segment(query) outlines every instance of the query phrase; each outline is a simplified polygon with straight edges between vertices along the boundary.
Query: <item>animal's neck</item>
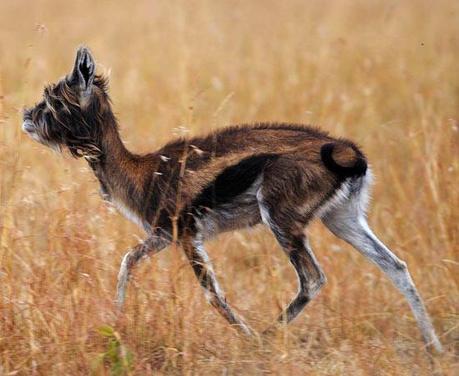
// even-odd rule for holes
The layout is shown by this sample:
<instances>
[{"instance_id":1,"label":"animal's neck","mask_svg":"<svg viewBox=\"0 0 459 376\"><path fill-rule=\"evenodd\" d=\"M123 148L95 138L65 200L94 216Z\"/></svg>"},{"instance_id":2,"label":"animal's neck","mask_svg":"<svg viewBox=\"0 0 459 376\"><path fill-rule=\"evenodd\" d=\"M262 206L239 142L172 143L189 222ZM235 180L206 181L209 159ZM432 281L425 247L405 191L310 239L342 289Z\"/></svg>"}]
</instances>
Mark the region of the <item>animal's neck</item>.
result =
<instances>
[{"instance_id":1,"label":"animal's neck","mask_svg":"<svg viewBox=\"0 0 459 376\"><path fill-rule=\"evenodd\" d=\"M89 163L101 185L101 190L104 198L114 202L119 201L132 210L137 210L136 206L137 202L131 202L135 197L135 192L140 192L143 187L142 183L145 177L141 170L141 158L128 151L124 145L119 135L116 124L106 124L109 126L104 127L104 132L100 141L101 156L96 160L88 160Z\"/></svg>"}]
</instances>

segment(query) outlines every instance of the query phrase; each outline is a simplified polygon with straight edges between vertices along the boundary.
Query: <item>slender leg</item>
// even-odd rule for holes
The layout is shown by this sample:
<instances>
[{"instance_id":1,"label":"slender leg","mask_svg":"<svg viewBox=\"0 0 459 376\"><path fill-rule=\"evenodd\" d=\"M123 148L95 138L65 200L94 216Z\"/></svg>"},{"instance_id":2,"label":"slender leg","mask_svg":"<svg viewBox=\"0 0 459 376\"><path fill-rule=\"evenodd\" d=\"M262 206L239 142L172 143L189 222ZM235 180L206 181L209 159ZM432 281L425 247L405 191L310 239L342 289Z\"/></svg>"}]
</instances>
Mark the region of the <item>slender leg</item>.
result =
<instances>
[{"instance_id":1,"label":"slender leg","mask_svg":"<svg viewBox=\"0 0 459 376\"><path fill-rule=\"evenodd\" d=\"M294 267L297 274L299 285L299 289L296 296L278 318L278 321L288 323L294 319L317 294L326 281L326 278L311 249L306 236L283 235L282 237L277 237L284 250L289 257L290 261Z\"/></svg>"},{"instance_id":2,"label":"slender leg","mask_svg":"<svg viewBox=\"0 0 459 376\"><path fill-rule=\"evenodd\" d=\"M170 242L161 237L151 237L136 246L128 252L125 255L122 260L118 276L116 304L120 310L125 300L125 293L128 280L132 269L138 261L147 256L150 256L157 253L166 247Z\"/></svg>"},{"instance_id":3,"label":"slender leg","mask_svg":"<svg viewBox=\"0 0 459 376\"><path fill-rule=\"evenodd\" d=\"M280 244L287 255L295 269L298 278L299 288L297 294L284 311L278 316L278 322L288 323L294 319L317 294L322 286L326 283L326 278L311 249L308 240L304 234L298 235L289 234L280 230L277 226L272 226L271 228ZM264 332L268 333L275 329L271 327Z\"/></svg>"},{"instance_id":4,"label":"slender leg","mask_svg":"<svg viewBox=\"0 0 459 376\"><path fill-rule=\"evenodd\" d=\"M397 288L405 297L409 304L417 322L426 344L431 345L439 352L443 351L441 345L436 335L423 302L414 284L405 262L398 258L376 237L369 227L363 213L359 212L359 206L350 202L334 209L323 218L324 223L335 235L349 243L379 267L389 278Z\"/></svg>"},{"instance_id":5,"label":"slender leg","mask_svg":"<svg viewBox=\"0 0 459 376\"><path fill-rule=\"evenodd\" d=\"M299 288L296 296L278 318L278 321L288 323L294 319L317 294L322 286L326 283L326 278L320 266L317 261L306 236L304 230L311 216L308 212L301 213L293 202L288 205L284 205L283 210L279 210L278 201L286 201L283 197L284 192L279 193L277 190L271 188L265 178L263 189L258 190L257 197L261 216L263 221L271 230L274 234L277 240L289 258L291 263L294 267L298 278ZM264 332L270 332L273 328L269 328Z\"/></svg>"},{"instance_id":6,"label":"slender leg","mask_svg":"<svg viewBox=\"0 0 459 376\"><path fill-rule=\"evenodd\" d=\"M247 335L252 335L253 333L252 329L235 313L226 301L224 294L219 285L217 280L207 253L204 248L201 240L199 236L194 238L188 238L182 241L183 248L187 257L189 260L196 276L205 292L207 299L210 303L230 324L235 325Z\"/></svg>"}]
</instances>

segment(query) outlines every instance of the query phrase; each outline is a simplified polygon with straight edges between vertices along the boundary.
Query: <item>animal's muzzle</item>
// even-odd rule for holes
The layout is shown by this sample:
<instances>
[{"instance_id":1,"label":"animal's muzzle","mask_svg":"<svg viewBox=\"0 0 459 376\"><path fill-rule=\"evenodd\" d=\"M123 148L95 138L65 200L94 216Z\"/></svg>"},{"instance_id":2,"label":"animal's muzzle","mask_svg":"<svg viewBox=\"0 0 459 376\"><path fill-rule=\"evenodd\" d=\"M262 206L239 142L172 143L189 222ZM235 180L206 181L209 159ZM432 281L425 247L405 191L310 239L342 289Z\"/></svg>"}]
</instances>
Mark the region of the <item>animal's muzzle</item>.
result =
<instances>
[{"instance_id":1,"label":"animal's muzzle","mask_svg":"<svg viewBox=\"0 0 459 376\"><path fill-rule=\"evenodd\" d=\"M27 119L23 122L22 126L22 130L26 133L34 133L35 131L35 127L32 121Z\"/></svg>"}]
</instances>

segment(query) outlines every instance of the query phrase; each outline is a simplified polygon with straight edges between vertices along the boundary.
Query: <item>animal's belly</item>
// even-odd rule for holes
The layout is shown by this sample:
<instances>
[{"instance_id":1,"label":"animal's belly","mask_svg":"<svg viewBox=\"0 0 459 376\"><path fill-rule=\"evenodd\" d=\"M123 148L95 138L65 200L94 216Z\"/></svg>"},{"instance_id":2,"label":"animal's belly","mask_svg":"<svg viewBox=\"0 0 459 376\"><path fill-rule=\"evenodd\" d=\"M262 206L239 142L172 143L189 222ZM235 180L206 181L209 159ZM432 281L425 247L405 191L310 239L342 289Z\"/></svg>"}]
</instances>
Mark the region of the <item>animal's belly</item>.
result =
<instances>
[{"instance_id":1,"label":"animal's belly","mask_svg":"<svg viewBox=\"0 0 459 376\"><path fill-rule=\"evenodd\" d=\"M198 230L205 240L211 238L219 234L220 233L234 230L253 226L261 222L261 217L259 207L255 198L249 202L239 202L229 203L207 211L206 214L196 219L196 222Z\"/></svg>"}]
</instances>

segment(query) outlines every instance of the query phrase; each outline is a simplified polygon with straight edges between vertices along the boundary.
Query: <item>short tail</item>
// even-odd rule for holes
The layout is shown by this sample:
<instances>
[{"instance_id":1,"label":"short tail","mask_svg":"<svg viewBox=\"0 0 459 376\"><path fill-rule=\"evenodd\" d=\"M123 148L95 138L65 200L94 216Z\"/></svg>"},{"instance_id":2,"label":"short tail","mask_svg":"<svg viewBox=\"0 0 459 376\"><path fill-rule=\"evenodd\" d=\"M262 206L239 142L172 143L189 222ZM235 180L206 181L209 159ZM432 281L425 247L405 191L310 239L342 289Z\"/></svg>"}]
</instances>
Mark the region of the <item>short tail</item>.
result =
<instances>
[{"instance_id":1,"label":"short tail","mask_svg":"<svg viewBox=\"0 0 459 376\"><path fill-rule=\"evenodd\" d=\"M365 175L367 168L367 162L365 157L361 151L353 144L349 142L336 141L336 142L327 143L322 146L320 151L322 160L324 164L329 170L343 178L352 177L357 177Z\"/></svg>"}]
</instances>

